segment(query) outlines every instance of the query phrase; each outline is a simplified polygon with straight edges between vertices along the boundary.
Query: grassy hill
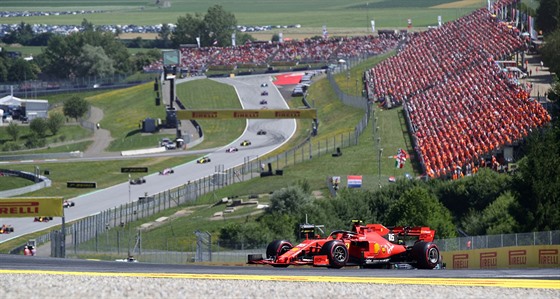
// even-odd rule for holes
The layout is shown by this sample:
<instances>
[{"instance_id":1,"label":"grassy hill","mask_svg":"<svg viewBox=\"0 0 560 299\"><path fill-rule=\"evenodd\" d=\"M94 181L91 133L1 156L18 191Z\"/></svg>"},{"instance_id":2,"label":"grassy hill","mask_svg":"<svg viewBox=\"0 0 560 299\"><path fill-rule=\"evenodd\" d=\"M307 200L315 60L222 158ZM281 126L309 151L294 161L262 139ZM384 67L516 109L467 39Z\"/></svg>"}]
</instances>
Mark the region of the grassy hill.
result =
<instances>
[{"instance_id":1,"label":"grassy hill","mask_svg":"<svg viewBox=\"0 0 560 299\"><path fill-rule=\"evenodd\" d=\"M340 29L339 34L344 35L348 28L362 29L365 34L370 28L370 20L376 20L376 27L407 27L407 19L412 19L413 25L425 27L437 23L437 17L441 15L444 21L455 19L485 5L486 1L474 0L451 1L447 0L421 0L417 1L401 0L376 0L372 1L356 0L339 1L335 0L308 0L304 1L290 0L277 1L273 0L251 1L235 0L231 1L219 0L211 2L192 0L172 0L169 7L155 6L156 1L121 0L117 1L107 0L92 1L87 0L54 1L46 0L8 0L2 2L3 11L28 10L32 6L34 11L93 10L102 11L102 13L16 18L3 18L3 23L16 24L22 21L33 24L79 25L84 18L96 25L107 24L125 24L152 25L164 23L175 23L178 17L186 14L205 13L209 6L218 4L235 15L240 25L288 25L301 24L303 27L294 32L314 32L319 36L323 25L328 26L330 33L335 34L335 28ZM294 31L282 29L287 37Z\"/></svg>"}]
</instances>

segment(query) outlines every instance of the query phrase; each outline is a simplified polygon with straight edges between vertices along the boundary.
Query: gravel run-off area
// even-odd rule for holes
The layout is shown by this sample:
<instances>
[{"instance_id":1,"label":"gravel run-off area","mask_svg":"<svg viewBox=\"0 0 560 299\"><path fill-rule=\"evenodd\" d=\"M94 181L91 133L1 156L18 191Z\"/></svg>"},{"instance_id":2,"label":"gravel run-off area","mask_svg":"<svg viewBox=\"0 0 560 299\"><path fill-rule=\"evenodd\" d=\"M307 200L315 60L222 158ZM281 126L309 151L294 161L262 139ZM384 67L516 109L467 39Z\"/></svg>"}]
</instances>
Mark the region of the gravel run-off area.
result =
<instances>
[{"instance_id":1,"label":"gravel run-off area","mask_svg":"<svg viewBox=\"0 0 560 299\"><path fill-rule=\"evenodd\" d=\"M431 298L506 298L510 299L545 298L560 298L560 290L489 287L413 285L357 283L298 282L280 281L226 280L198 279L125 277L58 275L22 274L1 274L0 278L3 282L0 287L0 298L8 299L15 298L164 298L349 298Z\"/></svg>"}]
</instances>

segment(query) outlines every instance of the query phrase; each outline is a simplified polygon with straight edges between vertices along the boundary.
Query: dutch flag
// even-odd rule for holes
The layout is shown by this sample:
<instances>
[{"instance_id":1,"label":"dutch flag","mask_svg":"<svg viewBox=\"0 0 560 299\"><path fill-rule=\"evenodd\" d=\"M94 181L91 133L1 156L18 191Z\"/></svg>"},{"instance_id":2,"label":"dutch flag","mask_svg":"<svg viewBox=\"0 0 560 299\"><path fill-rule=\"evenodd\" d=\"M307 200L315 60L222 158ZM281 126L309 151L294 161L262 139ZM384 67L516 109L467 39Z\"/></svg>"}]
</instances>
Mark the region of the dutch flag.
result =
<instances>
[{"instance_id":1,"label":"dutch flag","mask_svg":"<svg viewBox=\"0 0 560 299\"><path fill-rule=\"evenodd\" d=\"M353 175L349 175L348 177L347 175L347 187L350 188L360 188L362 184L362 176Z\"/></svg>"}]
</instances>

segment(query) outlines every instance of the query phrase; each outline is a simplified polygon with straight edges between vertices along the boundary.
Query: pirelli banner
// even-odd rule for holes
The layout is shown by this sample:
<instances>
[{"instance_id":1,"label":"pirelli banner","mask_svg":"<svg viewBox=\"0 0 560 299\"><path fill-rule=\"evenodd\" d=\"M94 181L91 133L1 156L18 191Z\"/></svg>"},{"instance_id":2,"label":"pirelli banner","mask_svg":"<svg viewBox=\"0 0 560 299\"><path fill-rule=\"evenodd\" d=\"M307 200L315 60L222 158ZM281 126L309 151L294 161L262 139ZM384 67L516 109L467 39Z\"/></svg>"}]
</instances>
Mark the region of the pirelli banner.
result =
<instances>
[{"instance_id":1,"label":"pirelli banner","mask_svg":"<svg viewBox=\"0 0 560 299\"><path fill-rule=\"evenodd\" d=\"M23 198L0 198L0 218L33 217L39 217L43 216L50 217L63 217L63 197L25 197Z\"/></svg>"},{"instance_id":2,"label":"pirelli banner","mask_svg":"<svg viewBox=\"0 0 560 299\"><path fill-rule=\"evenodd\" d=\"M242 109L238 110L222 109L212 109L210 110L181 110L177 111L177 118L180 119L295 119L308 118L317 119L317 109Z\"/></svg>"}]
</instances>

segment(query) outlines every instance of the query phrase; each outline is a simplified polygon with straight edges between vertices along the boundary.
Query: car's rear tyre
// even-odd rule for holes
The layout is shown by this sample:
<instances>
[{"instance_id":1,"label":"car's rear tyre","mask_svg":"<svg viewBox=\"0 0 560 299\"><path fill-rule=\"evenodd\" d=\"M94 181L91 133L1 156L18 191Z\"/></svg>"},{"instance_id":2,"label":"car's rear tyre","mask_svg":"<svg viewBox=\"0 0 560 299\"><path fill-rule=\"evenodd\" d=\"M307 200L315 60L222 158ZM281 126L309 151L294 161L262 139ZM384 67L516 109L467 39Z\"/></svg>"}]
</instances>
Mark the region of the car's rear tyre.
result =
<instances>
[{"instance_id":1,"label":"car's rear tyre","mask_svg":"<svg viewBox=\"0 0 560 299\"><path fill-rule=\"evenodd\" d=\"M285 240L276 240L272 242L267 246L266 255L268 259L272 259L276 260L277 257L280 256L286 252L293 248L293 246L289 241Z\"/></svg>"},{"instance_id":2,"label":"car's rear tyre","mask_svg":"<svg viewBox=\"0 0 560 299\"><path fill-rule=\"evenodd\" d=\"M436 244L429 242L425 242L421 241L413 245L412 252L414 258L417 262L416 267L420 269L431 269L435 268L440 261L441 258L439 249Z\"/></svg>"},{"instance_id":3,"label":"car's rear tyre","mask_svg":"<svg viewBox=\"0 0 560 299\"><path fill-rule=\"evenodd\" d=\"M345 243L339 240L333 240L325 243L321 249L321 254L326 254L328 259L329 259L330 265L329 267L334 268L341 268L345 266L348 261L349 257L348 251L345 245Z\"/></svg>"}]
</instances>

